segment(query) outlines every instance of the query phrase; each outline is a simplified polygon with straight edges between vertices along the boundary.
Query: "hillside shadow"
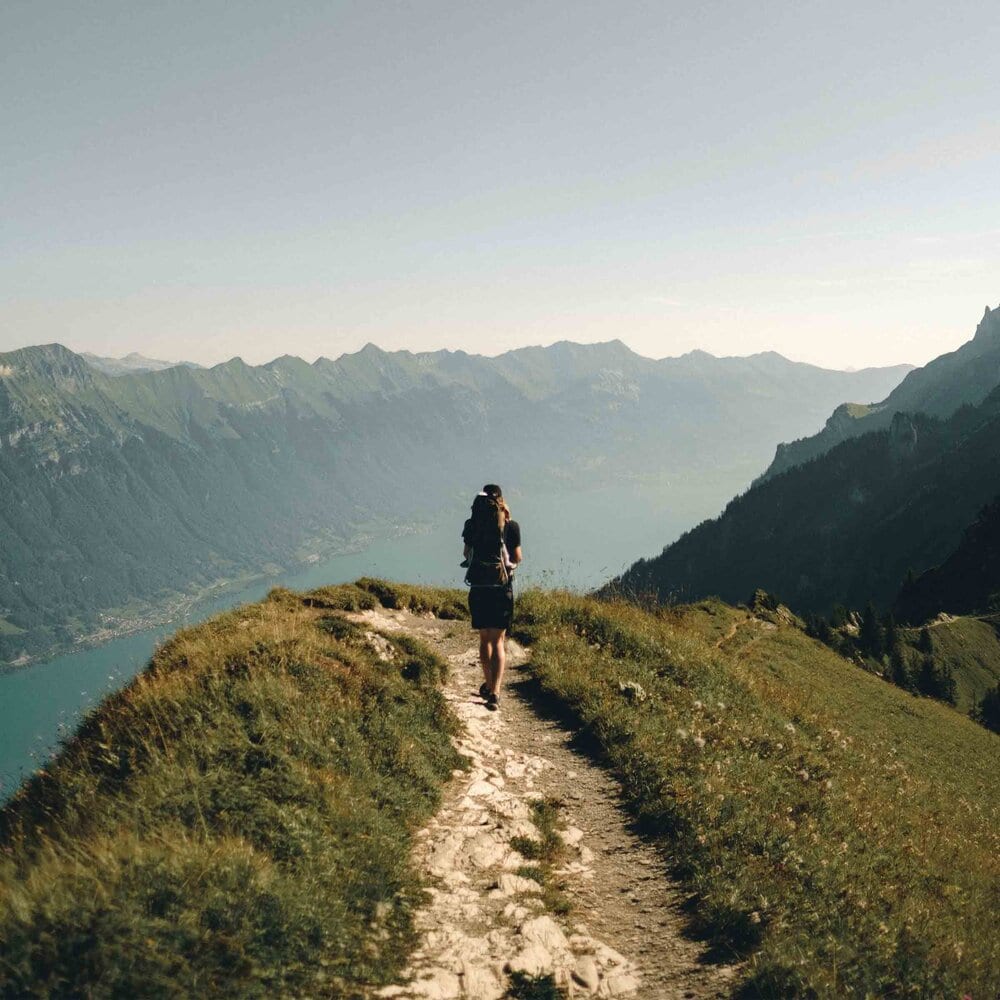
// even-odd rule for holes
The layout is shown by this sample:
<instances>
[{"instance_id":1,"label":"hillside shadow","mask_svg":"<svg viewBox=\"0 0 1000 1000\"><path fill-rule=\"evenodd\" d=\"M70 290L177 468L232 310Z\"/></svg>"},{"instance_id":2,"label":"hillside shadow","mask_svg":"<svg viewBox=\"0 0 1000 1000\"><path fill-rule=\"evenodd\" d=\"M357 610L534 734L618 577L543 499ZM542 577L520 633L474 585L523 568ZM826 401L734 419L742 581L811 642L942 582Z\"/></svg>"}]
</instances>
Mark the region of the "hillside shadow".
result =
<instances>
[{"instance_id":1,"label":"hillside shadow","mask_svg":"<svg viewBox=\"0 0 1000 1000\"><path fill-rule=\"evenodd\" d=\"M539 719L557 726L567 737L566 746L598 767L613 782L615 804L627 818L626 828L628 832L652 846L682 898L678 902L678 909L683 918L681 930L684 937L700 946L698 961L706 965L732 965L746 958L758 943L757 939L739 940L708 925L701 916L698 895L686 888L691 872L680 865L672 854L671 832L640 813L635 802L624 791L620 777L590 725L560 699L546 691L525 665L521 666L505 685Z\"/></svg>"}]
</instances>

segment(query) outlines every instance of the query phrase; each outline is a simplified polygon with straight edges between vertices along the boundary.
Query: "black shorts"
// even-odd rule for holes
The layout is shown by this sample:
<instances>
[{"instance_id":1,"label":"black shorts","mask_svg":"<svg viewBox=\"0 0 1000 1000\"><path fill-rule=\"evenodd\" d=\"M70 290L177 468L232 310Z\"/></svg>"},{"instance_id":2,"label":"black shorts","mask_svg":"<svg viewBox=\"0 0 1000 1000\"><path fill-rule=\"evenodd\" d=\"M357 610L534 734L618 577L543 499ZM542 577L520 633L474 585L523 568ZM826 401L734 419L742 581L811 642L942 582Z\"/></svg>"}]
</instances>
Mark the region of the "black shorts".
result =
<instances>
[{"instance_id":1,"label":"black shorts","mask_svg":"<svg viewBox=\"0 0 1000 1000\"><path fill-rule=\"evenodd\" d=\"M469 605L473 629L493 628L498 629L509 629L513 620L514 602L512 585L506 586L471 586L469 592Z\"/></svg>"}]
</instances>

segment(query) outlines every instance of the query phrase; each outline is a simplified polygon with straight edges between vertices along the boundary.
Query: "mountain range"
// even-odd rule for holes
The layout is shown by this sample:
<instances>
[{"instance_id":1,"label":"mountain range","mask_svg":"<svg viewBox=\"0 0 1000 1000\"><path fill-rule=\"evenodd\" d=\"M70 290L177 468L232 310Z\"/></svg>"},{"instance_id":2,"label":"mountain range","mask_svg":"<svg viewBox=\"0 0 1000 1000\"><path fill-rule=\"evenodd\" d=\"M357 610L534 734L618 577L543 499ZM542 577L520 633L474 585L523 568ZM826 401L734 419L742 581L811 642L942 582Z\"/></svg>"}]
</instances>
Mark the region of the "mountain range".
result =
<instances>
[{"instance_id":1,"label":"mountain range","mask_svg":"<svg viewBox=\"0 0 1000 1000\"><path fill-rule=\"evenodd\" d=\"M837 407L820 433L778 447L774 458L762 478L767 479L828 451L839 442L889 427L896 412L921 413L938 417L947 417L963 404L979 404L1000 382L1000 351L997 346L1000 335L1000 308L993 310L987 307L972 339L957 350L940 356L925 366L912 370L882 402L873 404L847 403Z\"/></svg>"},{"instance_id":2,"label":"mountain range","mask_svg":"<svg viewBox=\"0 0 1000 1000\"><path fill-rule=\"evenodd\" d=\"M318 551L343 549L370 533L463 512L471 489L503 472L502 482L527 491L582 490L604 483L655 481L695 497L706 514L751 480L781 439L817 428L831 408L845 398L881 398L908 372L906 366L849 373L823 370L771 354L719 359L700 352L654 362L616 342L590 345L563 343L486 358L460 352L388 353L370 344L357 353L310 363L288 355L256 368L237 358L209 369L182 366L110 376L59 344L0 354L0 527L0 661L42 651L96 629L103 613L118 614L223 580L274 571ZM638 513L609 510L607 522Z\"/></svg>"},{"instance_id":3,"label":"mountain range","mask_svg":"<svg viewBox=\"0 0 1000 1000\"><path fill-rule=\"evenodd\" d=\"M942 591L943 580L954 586L971 561L968 540L983 533L966 535L965 554L952 556L980 511L1000 493L1000 309L987 310L972 339L960 349L912 372L879 405L839 407L819 434L779 448L770 469L747 492L733 499L718 518L706 521L664 549L658 557L637 562L611 586L685 601L712 594L731 600L746 600L756 587L767 589L798 611L829 613L837 603L856 608L871 600L885 608L892 606L907 573L919 574L943 563L941 570L909 595L907 613L911 616L918 608L967 610L975 601L966 593L976 585L969 581L952 598Z\"/></svg>"}]
</instances>

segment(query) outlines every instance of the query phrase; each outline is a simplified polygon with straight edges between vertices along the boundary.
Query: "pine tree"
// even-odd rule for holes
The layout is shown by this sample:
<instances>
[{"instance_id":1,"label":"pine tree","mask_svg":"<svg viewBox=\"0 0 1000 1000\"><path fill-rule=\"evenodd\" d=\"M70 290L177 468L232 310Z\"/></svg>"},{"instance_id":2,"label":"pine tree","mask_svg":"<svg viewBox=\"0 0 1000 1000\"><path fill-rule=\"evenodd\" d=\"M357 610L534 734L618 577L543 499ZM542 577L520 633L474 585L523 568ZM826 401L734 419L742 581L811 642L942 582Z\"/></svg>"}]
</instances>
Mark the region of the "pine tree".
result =
<instances>
[{"instance_id":1,"label":"pine tree","mask_svg":"<svg viewBox=\"0 0 1000 1000\"><path fill-rule=\"evenodd\" d=\"M829 646L833 646L835 637L834 632L829 623L825 618L820 617L818 620L818 632L817 636L821 642Z\"/></svg>"},{"instance_id":2,"label":"pine tree","mask_svg":"<svg viewBox=\"0 0 1000 1000\"><path fill-rule=\"evenodd\" d=\"M883 620L884 640L885 649L891 654L893 650L899 643L900 639L895 618L891 611L885 615Z\"/></svg>"},{"instance_id":3,"label":"pine tree","mask_svg":"<svg viewBox=\"0 0 1000 1000\"><path fill-rule=\"evenodd\" d=\"M884 651L882 631L878 621L878 616L873 604L869 602L862 616L858 640L861 651L876 659L880 659Z\"/></svg>"},{"instance_id":4,"label":"pine tree","mask_svg":"<svg viewBox=\"0 0 1000 1000\"><path fill-rule=\"evenodd\" d=\"M993 732L1000 733L1000 681L996 686L987 690L969 714L977 721Z\"/></svg>"},{"instance_id":5,"label":"pine tree","mask_svg":"<svg viewBox=\"0 0 1000 1000\"><path fill-rule=\"evenodd\" d=\"M938 697L952 705L956 704L957 698L957 687L952 668L950 665L945 664L940 669L938 676Z\"/></svg>"},{"instance_id":6,"label":"pine tree","mask_svg":"<svg viewBox=\"0 0 1000 1000\"><path fill-rule=\"evenodd\" d=\"M811 612L806 612L804 616L805 634L812 638L818 638L819 633L818 620L818 616Z\"/></svg>"},{"instance_id":7,"label":"pine tree","mask_svg":"<svg viewBox=\"0 0 1000 1000\"><path fill-rule=\"evenodd\" d=\"M894 684L905 689L909 689L912 683L901 644L897 642L890 651L890 658L891 678Z\"/></svg>"},{"instance_id":8,"label":"pine tree","mask_svg":"<svg viewBox=\"0 0 1000 1000\"><path fill-rule=\"evenodd\" d=\"M925 625L921 630L918 647L921 653L928 655L933 654L933 643L929 629Z\"/></svg>"},{"instance_id":9,"label":"pine tree","mask_svg":"<svg viewBox=\"0 0 1000 1000\"><path fill-rule=\"evenodd\" d=\"M922 657L918 674L916 679L917 689L920 694L931 697L936 697L938 690L938 680L933 657L928 655Z\"/></svg>"}]
</instances>

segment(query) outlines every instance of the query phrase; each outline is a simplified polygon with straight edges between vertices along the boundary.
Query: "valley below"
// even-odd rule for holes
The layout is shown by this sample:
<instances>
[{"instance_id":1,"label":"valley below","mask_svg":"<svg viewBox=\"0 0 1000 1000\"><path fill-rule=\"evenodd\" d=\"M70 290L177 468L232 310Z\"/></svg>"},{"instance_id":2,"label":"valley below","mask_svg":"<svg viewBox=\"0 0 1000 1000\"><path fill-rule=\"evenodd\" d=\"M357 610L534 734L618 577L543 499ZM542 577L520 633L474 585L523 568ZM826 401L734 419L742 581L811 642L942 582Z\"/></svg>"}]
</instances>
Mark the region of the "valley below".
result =
<instances>
[{"instance_id":1,"label":"valley below","mask_svg":"<svg viewBox=\"0 0 1000 1000\"><path fill-rule=\"evenodd\" d=\"M45 762L60 737L72 731L82 715L102 697L128 682L146 663L159 643L176 628L193 624L227 608L261 599L271 587L282 586L304 589L371 576L436 585L461 585L459 532L468 510L457 502L446 523L387 527L380 537L366 536L353 551L324 555L283 572L223 583L122 620L51 655L8 666L0 675L0 799L11 793L23 777ZM626 485L586 491L514 496L509 501L524 531L526 560L518 575L518 588L535 585L576 590L593 589L637 556L658 547L664 529L676 536L698 515L699 496L686 495L677 485ZM646 515L615 521L615 512L626 508L647 511Z\"/></svg>"},{"instance_id":2,"label":"valley below","mask_svg":"<svg viewBox=\"0 0 1000 1000\"><path fill-rule=\"evenodd\" d=\"M208 370L188 367L110 375L56 343L0 355L0 531L0 662L18 662L70 647L79 639L132 628L135 620L213 589L222 581L244 581L327 554L353 551L369 537L464 518L471 494L485 480L499 480L514 501L569 495L568 516L602 490L620 490L576 548L601 546L608 537L605 579L718 509L754 477L783 438L817 429L829 408L846 396L869 398L895 385L906 366L850 373L827 371L768 354L745 358L716 358L700 352L658 361L636 355L620 342L521 349L493 359L446 351L418 355L367 347L356 354L309 363L287 356L254 368L237 358ZM629 523L650 525L659 520L659 532L645 534L641 549L629 545ZM602 583L593 572L585 579L564 572L562 578L579 587ZM644 492L663 487L664 503L650 504Z\"/></svg>"}]
</instances>

